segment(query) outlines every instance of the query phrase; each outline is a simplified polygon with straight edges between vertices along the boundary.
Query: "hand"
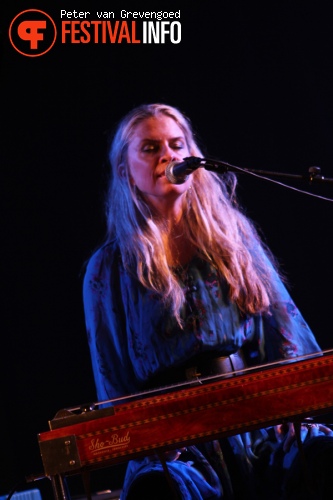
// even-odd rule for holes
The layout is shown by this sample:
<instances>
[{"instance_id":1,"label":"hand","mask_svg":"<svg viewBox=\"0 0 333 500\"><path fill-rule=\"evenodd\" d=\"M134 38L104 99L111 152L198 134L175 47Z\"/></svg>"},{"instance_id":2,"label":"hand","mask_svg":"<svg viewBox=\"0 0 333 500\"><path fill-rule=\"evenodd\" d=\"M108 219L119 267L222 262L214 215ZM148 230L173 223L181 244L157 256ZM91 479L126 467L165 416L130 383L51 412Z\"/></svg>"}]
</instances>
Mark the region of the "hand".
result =
<instances>
[{"instance_id":1,"label":"hand","mask_svg":"<svg viewBox=\"0 0 333 500\"><path fill-rule=\"evenodd\" d=\"M286 454L296 439L296 433L295 428L293 423L289 423L285 424L278 425L274 427L276 439L280 443L284 441L283 446L283 450ZM301 429L300 436L303 443L307 437L315 437L321 435L333 436L333 431L328 427L322 424L315 424L301 423Z\"/></svg>"},{"instance_id":2,"label":"hand","mask_svg":"<svg viewBox=\"0 0 333 500\"><path fill-rule=\"evenodd\" d=\"M333 430L326 426L322 424L310 424L309 433L310 433L310 437L315 437L319 435L333 436Z\"/></svg>"},{"instance_id":3,"label":"hand","mask_svg":"<svg viewBox=\"0 0 333 500\"><path fill-rule=\"evenodd\" d=\"M164 455L165 461L170 462L178 460L182 452L186 451L186 448L179 448L181 449L172 450L165 452Z\"/></svg>"}]
</instances>

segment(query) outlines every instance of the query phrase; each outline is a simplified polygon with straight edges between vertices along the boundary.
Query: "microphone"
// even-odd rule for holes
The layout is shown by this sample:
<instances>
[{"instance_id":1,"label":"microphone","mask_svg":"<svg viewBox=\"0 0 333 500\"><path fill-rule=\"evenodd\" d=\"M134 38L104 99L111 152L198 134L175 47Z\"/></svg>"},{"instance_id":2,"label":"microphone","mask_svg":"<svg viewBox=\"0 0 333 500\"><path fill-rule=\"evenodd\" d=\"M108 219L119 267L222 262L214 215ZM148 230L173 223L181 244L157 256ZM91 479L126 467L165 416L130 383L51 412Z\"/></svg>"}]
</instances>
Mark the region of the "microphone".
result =
<instances>
[{"instance_id":1,"label":"microphone","mask_svg":"<svg viewBox=\"0 0 333 500\"><path fill-rule=\"evenodd\" d=\"M177 161L169 162L166 168L165 173L166 177L170 183L175 184L182 184L186 182L190 174L195 170L201 166L202 158L194 157L189 157L185 158L181 162Z\"/></svg>"}]
</instances>

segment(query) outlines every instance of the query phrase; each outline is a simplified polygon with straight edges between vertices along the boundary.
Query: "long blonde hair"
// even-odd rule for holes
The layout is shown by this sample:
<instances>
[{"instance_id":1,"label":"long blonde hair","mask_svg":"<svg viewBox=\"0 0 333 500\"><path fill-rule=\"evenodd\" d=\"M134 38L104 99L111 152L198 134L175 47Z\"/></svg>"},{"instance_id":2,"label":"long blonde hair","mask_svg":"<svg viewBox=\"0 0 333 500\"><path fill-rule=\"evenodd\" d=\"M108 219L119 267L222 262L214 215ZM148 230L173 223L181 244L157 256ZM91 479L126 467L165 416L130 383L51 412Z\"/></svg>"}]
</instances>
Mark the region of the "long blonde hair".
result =
<instances>
[{"instance_id":1,"label":"long blonde hair","mask_svg":"<svg viewBox=\"0 0 333 500\"><path fill-rule=\"evenodd\" d=\"M229 285L229 299L235 302L242 313L253 314L267 311L274 295L274 286L272 278L272 267L268 262L262 243L253 225L239 208L235 197L236 177L230 173L220 176L203 168L199 168L192 174L192 187L187 192L183 202L183 218L184 228L188 240L202 257L213 264ZM176 108L163 104L147 104L135 108L123 118L118 127L112 142L109 155L112 171L107 198L107 239L117 238L125 267L136 276L145 287L158 293L171 308L178 321L181 307L184 302L184 292L166 258L160 228L150 207L129 180L127 158L127 149L136 126L144 120L153 116L165 115L174 119L184 134L190 155L202 157L202 154L194 138L194 134L189 119ZM119 174L119 165L125 166L125 175Z\"/></svg>"}]
</instances>

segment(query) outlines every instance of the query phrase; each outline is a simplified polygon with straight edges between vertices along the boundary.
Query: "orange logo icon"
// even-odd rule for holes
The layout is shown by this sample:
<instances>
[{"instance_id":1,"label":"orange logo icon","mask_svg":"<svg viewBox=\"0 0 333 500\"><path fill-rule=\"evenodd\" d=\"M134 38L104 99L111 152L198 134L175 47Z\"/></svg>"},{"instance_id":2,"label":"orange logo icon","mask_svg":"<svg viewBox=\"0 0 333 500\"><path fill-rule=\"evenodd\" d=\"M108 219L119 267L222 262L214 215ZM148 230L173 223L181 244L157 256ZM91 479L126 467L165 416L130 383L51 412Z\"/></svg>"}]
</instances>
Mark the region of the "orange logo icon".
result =
<instances>
[{"instance_id":1,"label":"orange logo icon","mask_svg":"<svg viewBox=\"0 0 333 500\"><path fill-rule=\"evenodd\" d=\"M46 53L51 49L55 42L57 34L56 26L53 20L49 15L42 11L33 9L20 12L13 20L10 25L9 32L9 37L12 45L16 51L23 55L30 57L35 57L40 56Z\"/></svg>"}]
</instances>

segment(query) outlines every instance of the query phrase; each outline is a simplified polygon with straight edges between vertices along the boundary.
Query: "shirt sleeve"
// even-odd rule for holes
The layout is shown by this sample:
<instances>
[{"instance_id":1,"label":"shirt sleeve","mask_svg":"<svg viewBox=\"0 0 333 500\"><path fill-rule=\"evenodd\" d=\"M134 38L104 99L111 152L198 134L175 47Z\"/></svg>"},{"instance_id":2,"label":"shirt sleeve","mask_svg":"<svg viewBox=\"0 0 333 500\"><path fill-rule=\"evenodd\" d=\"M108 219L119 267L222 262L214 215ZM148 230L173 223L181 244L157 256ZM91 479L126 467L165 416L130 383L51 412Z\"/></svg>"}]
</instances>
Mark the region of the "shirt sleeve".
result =
<instances>
[{"instance_id":1,"label":"shirt sleeve","mask_svg":"<svg viewBox=\"0 0 333 500\"><path fill-rule=\"evenodd\" d=\"M271 278L275 288L275 292L270 309L269 313L264 315L262 319L264 334L265 355L268 361L273 361L279 359L287 359L314 353L320 352L321 350L312 331L298 308L291 297L285 285L279 276L276 270L272 267L272 271Z\"/></svg>"},{"instance_id":2,"label":"shirt sleeve","mask_svg":"<svg viewBox=\"0 0 333 500\"><path fill-rule=\"evenodd\" d=\"M98 401L105 401L136 392L135 379L129 357L127 345L125 318L121 294L120 279L120 257L113 245L109 244L98 250L89 260L84 278L83 289L83 298L86 326Z\"/></svg>"}]
</instances>

